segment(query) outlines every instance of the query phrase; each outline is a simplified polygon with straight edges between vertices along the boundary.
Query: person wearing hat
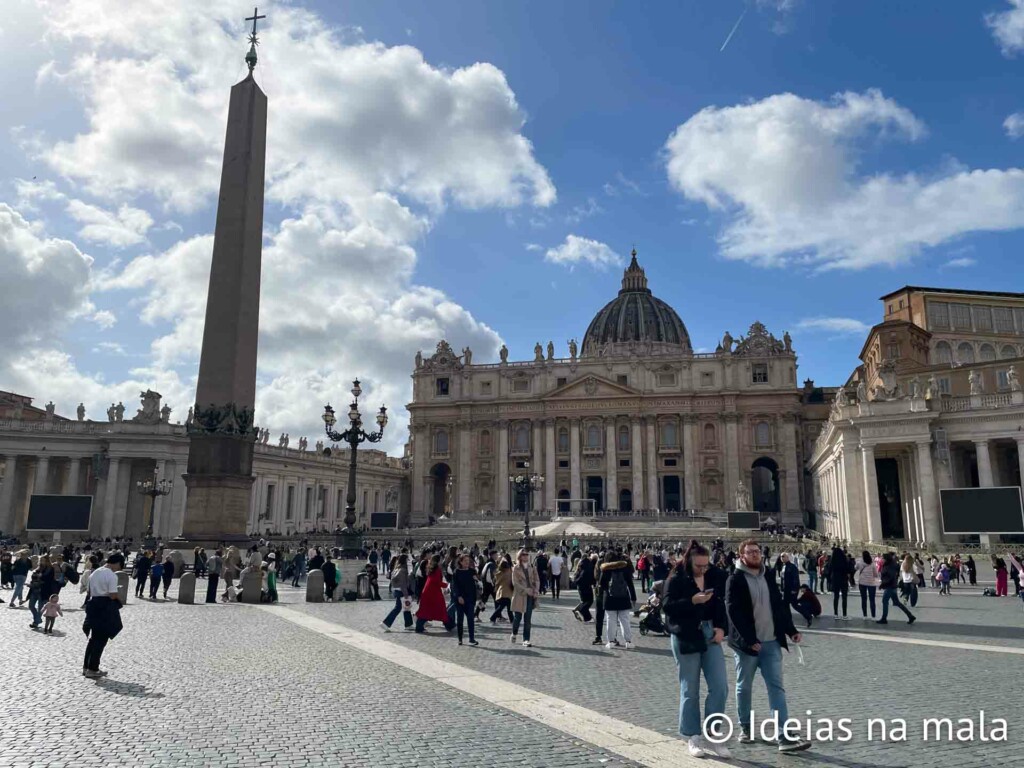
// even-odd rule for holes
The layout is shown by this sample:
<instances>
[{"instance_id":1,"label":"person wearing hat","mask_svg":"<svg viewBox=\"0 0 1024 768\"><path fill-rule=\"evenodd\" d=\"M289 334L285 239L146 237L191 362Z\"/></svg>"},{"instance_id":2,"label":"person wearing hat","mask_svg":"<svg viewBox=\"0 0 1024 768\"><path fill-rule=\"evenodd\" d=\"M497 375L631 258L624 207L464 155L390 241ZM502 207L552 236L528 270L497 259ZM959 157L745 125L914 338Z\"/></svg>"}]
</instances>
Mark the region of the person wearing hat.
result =
<instances>
[{"instance_id":1,"label":"person wearing hat","mask_svg":"<svg viewBox=\"0 0 1024 768\"><path fill-rule=\"evenodd\" d=\"M123 627L120 617L121 605L116 571L123 569L124 557L119 553L113 553L107 559L105 567L96 569L89 579L89 598L85 608L86 615L83 630L89 638L86 649L83 665L83 675L90 678L106 677L106 672L99 669L100 661L107 643L117 635Z\"/></svg>"}]
</instances>

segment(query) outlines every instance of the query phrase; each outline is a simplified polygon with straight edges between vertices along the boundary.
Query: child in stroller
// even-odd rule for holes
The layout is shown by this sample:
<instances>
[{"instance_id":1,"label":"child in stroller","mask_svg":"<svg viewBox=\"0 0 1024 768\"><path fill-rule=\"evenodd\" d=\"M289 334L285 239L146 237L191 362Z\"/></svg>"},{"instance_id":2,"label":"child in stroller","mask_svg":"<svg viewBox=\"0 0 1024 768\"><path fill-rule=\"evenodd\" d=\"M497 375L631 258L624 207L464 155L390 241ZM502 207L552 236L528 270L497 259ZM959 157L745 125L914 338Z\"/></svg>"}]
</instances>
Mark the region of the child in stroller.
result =
<instances>
[{"instance_id":1,"label":"child in stroller","mask_svg":"<svg viewBox=\"0 0 1024 768\"><path fill-rule=\"evenodd\" d=\"M639 630L641 635L646 635L652 633L667 636L669 633L664 623L661 608L665 579L653 583L647 602L638 610L639 622Z\"/></svg>"}]
</instances>

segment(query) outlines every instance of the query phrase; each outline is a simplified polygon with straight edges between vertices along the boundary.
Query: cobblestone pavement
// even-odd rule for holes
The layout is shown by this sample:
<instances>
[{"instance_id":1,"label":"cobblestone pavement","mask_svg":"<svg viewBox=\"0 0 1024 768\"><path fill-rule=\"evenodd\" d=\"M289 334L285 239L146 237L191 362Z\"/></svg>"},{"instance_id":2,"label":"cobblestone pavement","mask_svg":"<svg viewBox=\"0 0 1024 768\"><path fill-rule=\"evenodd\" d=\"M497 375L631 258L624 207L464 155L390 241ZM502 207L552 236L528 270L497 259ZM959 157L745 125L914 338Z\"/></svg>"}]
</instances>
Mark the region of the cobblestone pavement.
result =
<instances>
[{"instance_id":1,"label":"cobblestone pavement","mask_svg":"<svg viewBox=\"0 0 1024 768\"><path fill-rule=\"evenodd\" d=\"M107 765L115 748L123 764L145 766L272 765L414 766L632 766L613 754L514 713L247 605L194 606L133 600L124 612L125 631L109 645L104 662L111 677L95 683L79 676L85 642L78 590L69 588L63 594L66 613L53 637L28 630L29 611L0 607L0 627L8 652L6 697L0 748L0 765ZM824 633L805 636L805 666L792 655L785 660L790 716L852 719L852 742L817 742L811 752L783 757L765 744L733 745L734 754L753 766L792 765L799 761L853 768L947 763L963 768L1011 764L1019 754L1024 734L1017 703L1024 658L998 649L1024 647L1024 614L1019 600L987 598L965 587L946 599L926 590L916 611L920 621L908 628L899 613L885 629L856 618L847 623L815 622ZM594 630L573 620L571 593L557 603L544 599L535 616L533 649L509 644L507 626L481 626L479 648L461 647L437 625L425 636L380 630L387 602L305 604L302 590L280 589L286 610L316 617L544 693L653 731L675 734L679 690L667 639L636 634L636 651L609 651L590 644ZM977 718L984 708L987 722L1003 717L1009 724L1007 742L921 741L923 717ZM866 740L867 719L906 719L906 741ZM850 635L864 633L926 641L926 645L874 641ZM730 715L735 705L731 652L727 652ZM993 647L993 651L943 647L948 641ZM755 690L754 710L768 709L762 685ZM859 599L849 607L859 616Z\"/></svg>"},{"instance_id":2,"label":"cobblestone pavement","mask_svg":"<svg viewBox=\"0 0 1024 768\"><path fill-rule=\"evenodd\" d=\"M236 605L187 605L132 600L123 612L125 631L108 645L103 664L110 677L95 682L80 676L85 641L77 587L63 590L64 619L59 617L52 637L29 630L30 611L0 606L0 631L7 652L0 738L0 766L255 766L484 766L633 766L619 757L477 699L248 606Z\"/></svg>"},{"instance_id":3,"label":"cobblestone pavement","mask_svg":"<svg viewBox=\"0 0 1024 768\"><path fill-rule=\"evenodd\" d=\"M1019 600L981 597L979 588L957 590L948 599L926 589L915 612L919 621L910 628L898 611L886 628L860 619L860 598L850 602L850 622L834 622L830 617L814 624L825 632L805 634L803 666L793 652L784 663L790 716L828 719L851 718L853 737L848 743L818 741L813 750L798 757L782 756L766 744L733 745L733 754L756 765L792 764L794 760L855 768L859 766L913 766L942 762L964 768L1014 763L1024 741L1024 730L1016 701L1024 668L1024 656L1008 653L943 647L947 641L1024 649L1024 613ZM533 649L510 644L508 626L485 623L478 633L480 648L461 647L437 625L425 637L399 632L384 634L378 624L390 606L385 602L322 604L295 603L293 609L367 633L378 633L381 641L407 646L662 733L676 733L679 688L667 637L639 637L634 620L635 651L611 650L591 645L594 629L572 618L573 595L566 592L558 603L544 599L534 615ZM989 734L993 717L1008 721L1006 742L922 741L924 717L972 718L977 725L984 709ZM906 740L886 742L867 738L868 718L906 719ZM925 645L884 642L851 636L854 632L924 641ZM730 687L728 714L735 716L733 652L725 651ZM768 711L763 685L755 686L754 711ZM285 602L302 599L286 593Z\"/></svg>"}]
</instances>

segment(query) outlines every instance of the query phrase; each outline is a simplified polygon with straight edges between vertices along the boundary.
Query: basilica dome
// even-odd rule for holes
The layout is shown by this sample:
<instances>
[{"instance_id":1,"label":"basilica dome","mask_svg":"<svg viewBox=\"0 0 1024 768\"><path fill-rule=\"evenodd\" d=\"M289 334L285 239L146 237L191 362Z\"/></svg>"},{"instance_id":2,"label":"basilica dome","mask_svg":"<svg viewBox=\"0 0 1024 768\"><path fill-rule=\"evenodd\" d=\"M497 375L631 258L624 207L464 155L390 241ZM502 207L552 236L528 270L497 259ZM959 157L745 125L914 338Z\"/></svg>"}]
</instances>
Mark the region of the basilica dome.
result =
<instances>
[{"instance_id":1,"label":"basilica dome","mask_svg":"<svg viewBox=\"0 0 1024 768\"><path fill-rule=\"evenodd\" d=\"M638 264L634 248L631 262L624 272L621 289L617 297L602 308L590 323L582 343L581 356L594 356L627 352L667 354L693 354L686 326L672 307L654 296L648 287L645 272Z\"/></svg>"}]
</instances>

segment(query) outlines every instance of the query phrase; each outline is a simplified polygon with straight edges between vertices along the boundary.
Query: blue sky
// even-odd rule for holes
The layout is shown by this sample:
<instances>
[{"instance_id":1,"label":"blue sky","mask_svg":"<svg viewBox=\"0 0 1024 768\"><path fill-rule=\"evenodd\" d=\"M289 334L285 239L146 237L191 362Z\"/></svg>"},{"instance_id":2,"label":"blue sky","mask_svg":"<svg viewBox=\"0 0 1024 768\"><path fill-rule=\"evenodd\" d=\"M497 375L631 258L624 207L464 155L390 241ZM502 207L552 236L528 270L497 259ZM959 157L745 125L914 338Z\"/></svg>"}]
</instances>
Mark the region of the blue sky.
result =
<instances>
[{"instance_id":1,"label":"blue sky","mask_svg":"<svg viewBox=\"0 0 1024 768\"><path fill-rule=\"evenodd\" d=\"M782 1L421 3L377 2L269 3L257 77L271 99L259 410L270 429L314 436L318 406L360 375L372 397L396 406L409 400L409 371L416 348L430 349L442 333L486 362L504 340L514 358L530 357L534 343L580 338L593 314L616 293L631 246L635 246L656 294L677 308L697 348L713 349L725 330L742 334L755 319L793 337L802 376L837 385L849 375L868 325L880 318L879 296L906 283L1015 291L1024 213L1024 175L1017 167L1024 126L1020 52L1024 47L1024 2L971 3ZM8 341L0 355L0 388L19 390L70 414L81 399L96 418L111 399L134 403L140 388L160 389L182 419L193 394L228 87L244 74L244 17L251 11L186 0L170 8L147 2L14 0L0 31L9 62L0 75L0 161L0 265ZM405 437L399 417L390 449Z\"/></svg>"}]
</instances>

